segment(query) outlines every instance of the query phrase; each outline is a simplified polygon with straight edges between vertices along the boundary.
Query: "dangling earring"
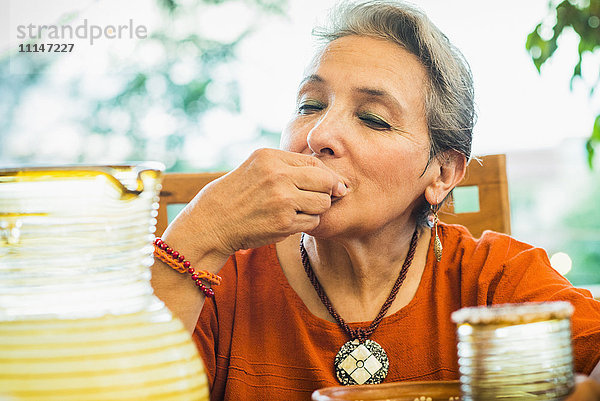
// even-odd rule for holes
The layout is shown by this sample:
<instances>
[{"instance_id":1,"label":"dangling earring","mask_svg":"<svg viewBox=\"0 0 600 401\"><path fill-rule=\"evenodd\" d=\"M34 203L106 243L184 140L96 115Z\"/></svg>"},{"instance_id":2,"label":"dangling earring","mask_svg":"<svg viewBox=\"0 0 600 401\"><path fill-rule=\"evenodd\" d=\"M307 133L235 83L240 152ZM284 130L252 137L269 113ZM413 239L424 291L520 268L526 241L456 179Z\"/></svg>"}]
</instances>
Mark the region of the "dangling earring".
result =
<instances>
[{"instance_id":1,"label":"dangling earring","mask_svg":"<svg viewBox=\"0 0 600 401\"><path fill-rule=\"evenodd\" d=\"M434 252L437 262L441 261L442 254L443 248L437 231L437 227L439 219L436 211L433 205L430 205L430 212L427 218L427 222L429 227L433 229L435 237L434 240Z\"/></svg>"}]
</instances>

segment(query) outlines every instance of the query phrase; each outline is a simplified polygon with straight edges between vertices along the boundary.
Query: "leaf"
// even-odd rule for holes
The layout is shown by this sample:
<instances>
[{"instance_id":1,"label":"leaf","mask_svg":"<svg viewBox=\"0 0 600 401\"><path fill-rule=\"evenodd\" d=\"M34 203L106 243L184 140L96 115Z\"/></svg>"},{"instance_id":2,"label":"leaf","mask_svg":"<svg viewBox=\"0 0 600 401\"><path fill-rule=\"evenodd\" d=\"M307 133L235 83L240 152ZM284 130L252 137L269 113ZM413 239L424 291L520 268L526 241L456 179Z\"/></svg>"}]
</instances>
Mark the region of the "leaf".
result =
<instances>
[{"instance_id":1,"label":"leaf","mask_svg":"<svg viewBox=\"0 0 600 401\"><path fill-rule=\"evenodd\" d=\"M538 33L538 28L540 28L541 24L538 24L534 30L527 36L526 45L525 44L526 49L530 54L530 55L539 74L541 72L540 68L544 61L540 59L542 53L540 45L542 40ZM536 54L539 50L539 54L537 56Z\"/></svg>"},{"instance_id":2,"label":"leaf","mask_svg":"<svg viewBox=\"0 0 600 401\"><path fill-rule=\"evenodd\" d=\"M120 93L119 97L123 96L127 96L128 94L145 93L146 89L145 85L146 85L147 78L146 74L140 72L136 74L134 78L128 82L125 89Z\"/></svg>"},{"instance_id":3,"label":"leaf","mask_svg":"<svg viewBox=\"0 0 600 401\"><path fill-rule=\"evenodd\" d=\"M572 91L574 79L582 76L584 54L597 52L600 48L600 30L598 26L598 18L600 18L600 0L593 0L583 1L565 0L555 6L556 21L553 27L553 37L545 41L539 34L544 22L539 23L534 30L527 37L525 45L538 71L541 72L541 67L554 53L558 47L558 40L567 28L571 28L578 36L578 60L574 66L570 81ZM595 120L592 132L586 143L587 158L589 166L593 168L595 150L600 144L600 114ZM600 84L600 75L589 91L590 97L594 95L594 91Z\"/></svg>"},{"instance_id":4,"label":"leaf","mask_svg":"<svg viewBox=\"0 0 600 401\"><path fill-rule=\"evenodd\" d=\"M590 169L593 169L593 165L595 152L595 148L600 142L600 113L596 118L594 123L592 132L586 143L587 159Z\"/></svg>"},{"instance_id":5,"label":"leaf","mask_svg":"<svg viewBox=\"0 0 600 401\"><path fill-rule=\"evenodd\" d=\"M573 90L573 82L576 77L577 77L581 78L581 74L582 58L580 54L579 59L574 68L570 81L570 90Z\"/></svg>"},{"instance_id":6,"label":"leaf","mask_svg":"<svg viewBox=\"0 0 600 401\"><path fill-rule=\"evenodd\" d=\"M158 4L164 8L171 14L173 14L177 8L179 6L178 5L175 0L158 0Z\"/></svg>"},{"instance_id":7,"label":"leaf","mask_svg":"<svg viewBox=\"0 0 600 401\"><path fill-rule=\"evenodd\" d=\"M591 139L594 141L600 142L600 113L596 118L594 123L593 130L591 135Z\"/></svg>"},{"instance_id":8,"label":"leaf","mask_svg":"<svg viewBox=\"0 0 600 401\"><path fill-rule=\"evenodd\" d=\"M181 108L189 115L195 114L202 110L204 110L209 102L206 98L206 89L211 80L207 79L205 80L195 80L186 85L184 89Z\"/></svg>"},{"instance_id":9,"label":"leaf","mask_svg":"<svg viewBox=\"0 0 600 401\"><path fill-rule=\"evenodd\" d=\"M593 163L595 151L594 146L591 138L586 141L586 143L587 161L590 169L593 169Z\"/></svg>"}]
</instances>

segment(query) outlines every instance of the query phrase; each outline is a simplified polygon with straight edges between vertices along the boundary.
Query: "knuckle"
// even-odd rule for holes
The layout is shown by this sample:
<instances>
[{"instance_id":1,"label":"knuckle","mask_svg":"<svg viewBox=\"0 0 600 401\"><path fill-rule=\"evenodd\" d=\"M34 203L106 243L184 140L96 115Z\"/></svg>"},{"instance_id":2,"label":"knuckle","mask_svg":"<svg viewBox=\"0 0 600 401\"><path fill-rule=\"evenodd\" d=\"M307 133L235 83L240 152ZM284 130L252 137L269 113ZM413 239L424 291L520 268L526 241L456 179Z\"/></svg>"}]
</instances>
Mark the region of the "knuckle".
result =
<instances>
[{"instance_id":1,"label":"knuckle","mask_svg":"<svg viewBox=\"0 0 600 401\"><path fill-rule=\"evenodd\" d=\"M331 206L331 200L330 196L326 194L322 194L319 198L320 206L323 210L326 210L330 208Z\"/></svg>"},{"instance_id":2,"label":"knuckle","mask_svg":"<svg viewBox=\"0 0 600 401\"><path fill-rule=\"evenodd\" d=\"M315 229L320 223L320 216L316 215L318 216L315 216L307 222L305 227L304 228L305 231L309 231Z\"/></svg>"},{"instance_id":3,"label":"knuckle","mask_svg":"<svg viewBox=\"0 0 600 401\"><path fill-rule=\"evenodd\" d=\"M290 180L289 179L288 175L283 171L279 170L274 170L269 172L269 174L267 178L269 183L273 184L278 186Z\"/></svg>"},{"instance_id":4,"label":"knuckle","mask_svg":"<svg viewBox=\"0 0 600 401\"><path fill-rule=\"evenodd\" d=\"M270 167L272 158L269 154L270 149L262 148L254 151L249 158L250 164L260 172L264 173L268 172Z\"/></svg>"},{"instance_id":5,"label":"knuckle","mask_svg":"<svg viewBox=\"0 0 600 401\"><path fill-rule=\"evenodd\" d=\"M307 158L307 165L314 167L323 167L323 163L317 158L313 156L306 156Z\"/></svg>"},{"instance_id":6,"label":"knuckle","mask_svg":"<svg viewBox=\"0 0 600 401\"><path fill-rule=\"evenodd\" d=\"M325 211L330 208L331 204L331 200L328 194L316 194L312 200L311 203L317 213L321 213Z\"/></svg>"},{"instance_id":7,"label":"knuckle","mask_svg":"<svg viewBox=\"0 0 600 401\"><path fill-rule=\"evenodd\" d=\"M283 233L288 232L293 223L295 216L292 216L291 213L281 212L276 215L274 222L274 227L275 231L279 233Z\"/></svg>"},{"instance_id":8,"label":"knuckle","mask_svg":"<svg viewBox=\"0 0 600 401\"><path fill-rule=\"evenodd\" d=\"M251 158L256 159L261 159L267 157L269 157L268 156L270 149L266 148L260 148L255 150L254 150L251 155Z\"/></svg>"},{"instance_id":9,"label":"knuckle","mask_svg":"<svg viewBox=\"0 0 600 401\"><path fill-rule=\"evenodd\" d=\"M291 196L285 191L281 190L278 188L273 188L272 192L270 196L270 201L273 205L274 208L281 208L291 203Z\"/></svg>"}]
</instances>

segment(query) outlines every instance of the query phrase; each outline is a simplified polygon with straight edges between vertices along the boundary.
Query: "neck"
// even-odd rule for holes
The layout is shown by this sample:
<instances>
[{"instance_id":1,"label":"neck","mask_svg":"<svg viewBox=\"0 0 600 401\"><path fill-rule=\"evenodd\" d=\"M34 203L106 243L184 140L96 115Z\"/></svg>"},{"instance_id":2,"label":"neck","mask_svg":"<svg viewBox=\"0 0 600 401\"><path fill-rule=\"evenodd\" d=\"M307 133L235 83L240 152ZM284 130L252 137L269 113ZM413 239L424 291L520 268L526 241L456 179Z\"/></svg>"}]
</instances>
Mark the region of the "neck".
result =
<instances>
[{"instance_id":1,"label":"neck","mask_svg":"<svg viewBox=\"0 0 600 401\"><path fill-rule=\"evenodd\" d=\"M351 238L328 240L305 236L304 243L313 270L336 310L343 316L351 313L360 320L361 315L367 320L373 319L387 298L400 272L408 251L415 228L414 224L407 224L400 228L396 227L392 233L381 232L358 238Z\"/></svg>"}]
</instances>

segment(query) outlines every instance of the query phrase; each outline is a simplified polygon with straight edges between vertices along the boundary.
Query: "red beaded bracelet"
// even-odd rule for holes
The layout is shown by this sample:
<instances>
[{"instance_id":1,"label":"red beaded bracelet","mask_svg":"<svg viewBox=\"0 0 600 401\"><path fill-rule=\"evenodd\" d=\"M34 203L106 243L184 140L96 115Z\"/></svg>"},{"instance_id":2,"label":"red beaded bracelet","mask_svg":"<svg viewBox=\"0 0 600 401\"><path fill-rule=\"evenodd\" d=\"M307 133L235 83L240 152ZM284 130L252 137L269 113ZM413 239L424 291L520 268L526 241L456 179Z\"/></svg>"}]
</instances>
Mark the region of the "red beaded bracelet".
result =
<instances>
[{"instance_id":1,"label":"red beaded bracelet","mask_svg":"<svg viewBox=\"0 0 600 401\"><path fill-rule=\"evenodd\" d=\"M154 255L159 259L174 269L181 273L187 273L191 274L192 278L195 282L196 286L208 297L214 297L214 290L204 284L202 280L205 280L213 285L219 285L221 281L221 277L213 273L204 270L196 272L194 268L192 268L189 261L185 260L184 256L170 247L160 238L156 238L154 241Z\"/></svg>"}]
</instances>

